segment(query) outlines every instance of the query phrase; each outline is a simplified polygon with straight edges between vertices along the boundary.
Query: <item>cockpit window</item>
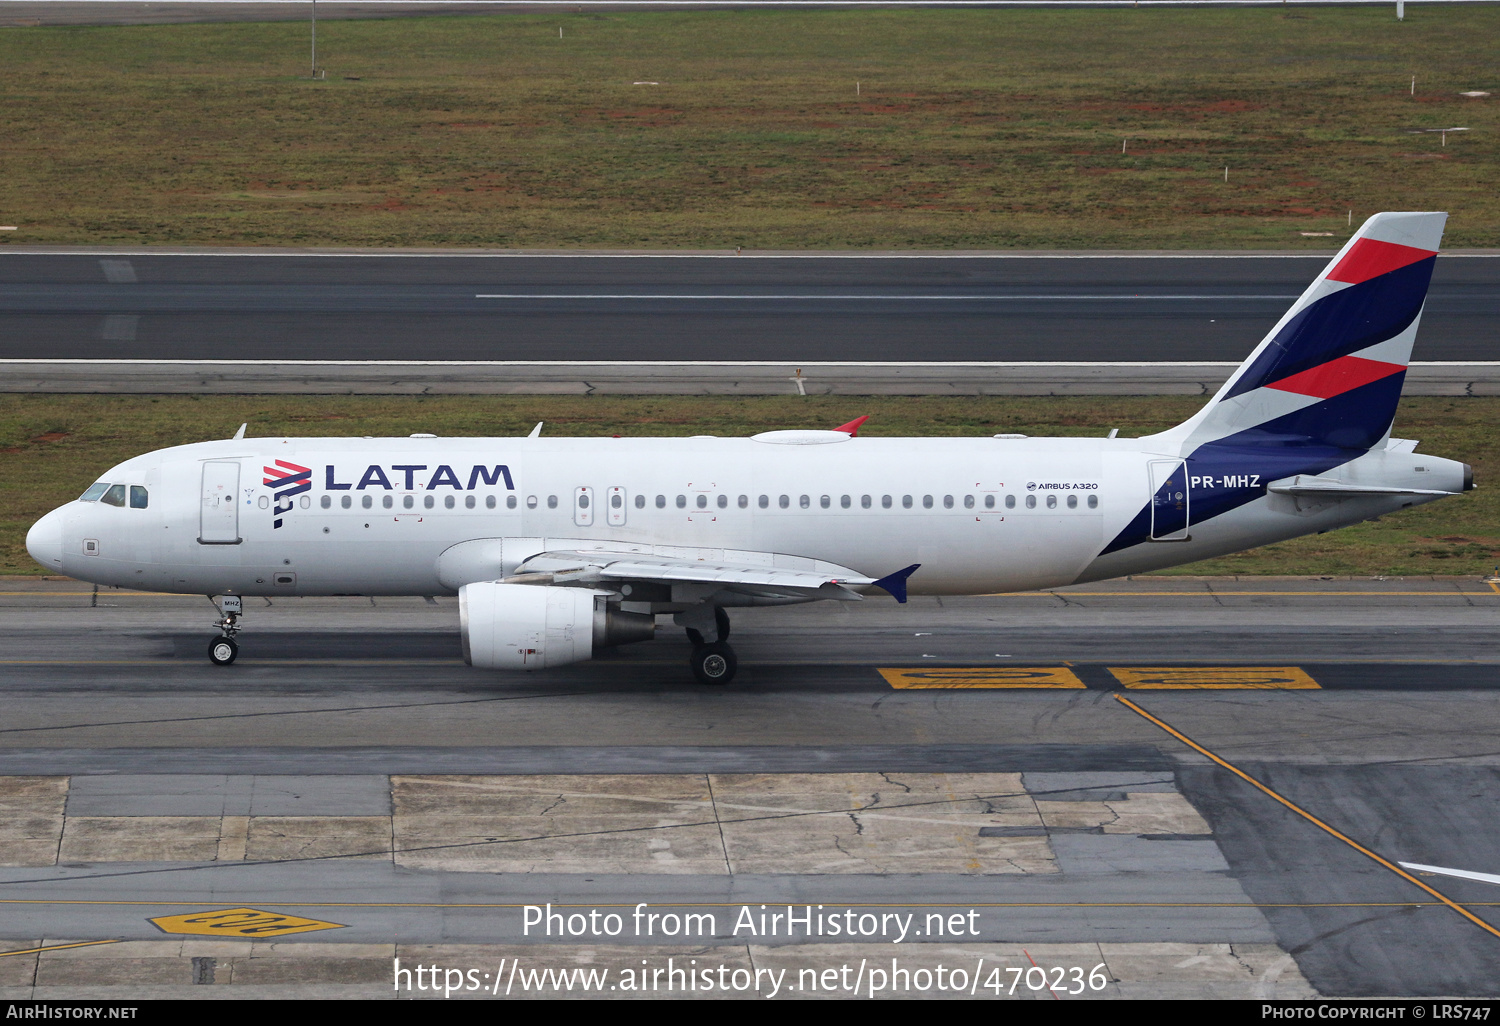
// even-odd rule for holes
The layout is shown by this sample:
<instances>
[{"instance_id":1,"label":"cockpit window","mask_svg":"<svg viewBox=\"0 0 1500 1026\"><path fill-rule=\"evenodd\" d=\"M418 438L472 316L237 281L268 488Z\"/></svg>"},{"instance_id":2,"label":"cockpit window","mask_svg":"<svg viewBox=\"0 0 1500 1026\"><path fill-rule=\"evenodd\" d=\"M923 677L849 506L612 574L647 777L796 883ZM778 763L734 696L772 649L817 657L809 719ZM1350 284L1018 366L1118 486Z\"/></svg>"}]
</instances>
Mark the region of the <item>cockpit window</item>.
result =
<instances>
[{"instance_id":1,"label":"cockpit window","mask_svg":"<svg viewBox=\"0 0 1500 1026\"><path fill-rule=\"evenodd\" d=\"M80 497L80 501L98 501L109 488L111 486L106 482L96 482L87 489Z\"/></svg>"},{"instance_id":2,"label":"cockpit window","mask_svg":"<svg viewBox=\"0 0 1500 1026\"><path fill-rule=\"evenodd\" d=\"M136 509L143 509L148 508L149 496L146 488L138 485L133 485L129 487L130 497L130 507Z\"/></svg>"},{"instance_id":3,"label":"cockpit window","mask_svg":"<svg viewBox=\"0 0 1500 1026\"><path fill-rule=\"evenodd\" d=\"M122 484L117 484L110 487L100 499L103 503L114 506L123 507L126 505L126 486Z\"/></svg>"}]
</instances>

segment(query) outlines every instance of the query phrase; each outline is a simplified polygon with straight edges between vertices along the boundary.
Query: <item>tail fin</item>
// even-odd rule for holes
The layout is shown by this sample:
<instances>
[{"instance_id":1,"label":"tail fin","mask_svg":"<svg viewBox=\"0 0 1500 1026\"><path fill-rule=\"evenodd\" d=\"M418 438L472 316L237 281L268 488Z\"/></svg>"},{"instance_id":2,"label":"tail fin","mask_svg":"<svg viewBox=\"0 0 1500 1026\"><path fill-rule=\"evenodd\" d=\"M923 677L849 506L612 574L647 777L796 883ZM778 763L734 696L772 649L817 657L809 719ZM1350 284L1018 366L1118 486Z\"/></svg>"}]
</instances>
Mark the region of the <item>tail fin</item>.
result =
<instances>
[{"instance_id":1,"label":"tail fin","mask_svg":"<svg viewBox=\"0 0 1500 1026\"><path fill-rule=\"evenodd\" d=\"M1447 215L1443 213L1383 213L1370 217L1202 411L1170 434L1184 436L1185 452L1204 444L1308 444L1345 449L1366 449L1378 445L1387 436L1394 417Z\"/></svg>"}]
</instances>

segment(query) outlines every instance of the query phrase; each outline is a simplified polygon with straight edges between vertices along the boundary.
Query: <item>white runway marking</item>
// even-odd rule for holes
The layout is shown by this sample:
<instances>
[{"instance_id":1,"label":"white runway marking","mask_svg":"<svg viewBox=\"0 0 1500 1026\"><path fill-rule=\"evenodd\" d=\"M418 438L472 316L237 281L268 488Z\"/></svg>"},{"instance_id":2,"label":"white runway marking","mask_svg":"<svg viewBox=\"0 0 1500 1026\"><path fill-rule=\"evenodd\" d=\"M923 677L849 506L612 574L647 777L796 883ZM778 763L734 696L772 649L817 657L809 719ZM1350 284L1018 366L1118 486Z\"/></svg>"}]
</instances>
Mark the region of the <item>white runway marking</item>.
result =
<instances>
[{"instance_id":1,"label":"white runway marking","mask_svg":"<svg viewBox=\"0 0 1500 1026\"><path fill-rule=\"evenodd\" d=\"M1409 870L1442 875L1500 885L1500 875L1418 864L1399 862L1400 866Z\"/></svg>"},{"instance_id":2,"label":"white runway marking","mask_svg":"<svg viewBox=\"0 0 1500 1026\"><path fill-rule=\"evenodd\" d=\"M853 300L880 301L973 301L996 302L1021 301L1085 301L1152 300L1187 301L1202 300L1266 300L1289 301L1299 297L1294 294L1279 295L1257 294L1169 294L1161 295L1139 294L1077 294L965 295L919 294L903 295L865 294L584 294L549 293L545 294L476 294L476 299L529 300L810 300L842 301Z\"/></svg>"}]
</instances>

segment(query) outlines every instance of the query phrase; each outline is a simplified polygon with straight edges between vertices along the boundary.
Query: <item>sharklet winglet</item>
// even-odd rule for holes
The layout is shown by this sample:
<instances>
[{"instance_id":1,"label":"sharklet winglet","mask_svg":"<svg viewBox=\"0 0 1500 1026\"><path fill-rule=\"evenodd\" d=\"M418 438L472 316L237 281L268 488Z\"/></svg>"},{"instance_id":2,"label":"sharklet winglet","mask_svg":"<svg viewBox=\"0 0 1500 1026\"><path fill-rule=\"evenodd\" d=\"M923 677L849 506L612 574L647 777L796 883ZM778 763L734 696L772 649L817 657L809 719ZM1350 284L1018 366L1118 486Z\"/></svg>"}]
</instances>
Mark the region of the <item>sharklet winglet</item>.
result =
<instances>
[{"instance_id":1,"label":"sharklet winglet","mask_svg":"<svg viewBox=\"0 0 1500 1026\"><path fill-rule=\"evenodd\" d=\"M885 590L895 598L898 603L905 604L907 600L907 580L922 564L912 564L912 565L881 578L873 582L873 586Z\"/></svg>"}]
</instances>

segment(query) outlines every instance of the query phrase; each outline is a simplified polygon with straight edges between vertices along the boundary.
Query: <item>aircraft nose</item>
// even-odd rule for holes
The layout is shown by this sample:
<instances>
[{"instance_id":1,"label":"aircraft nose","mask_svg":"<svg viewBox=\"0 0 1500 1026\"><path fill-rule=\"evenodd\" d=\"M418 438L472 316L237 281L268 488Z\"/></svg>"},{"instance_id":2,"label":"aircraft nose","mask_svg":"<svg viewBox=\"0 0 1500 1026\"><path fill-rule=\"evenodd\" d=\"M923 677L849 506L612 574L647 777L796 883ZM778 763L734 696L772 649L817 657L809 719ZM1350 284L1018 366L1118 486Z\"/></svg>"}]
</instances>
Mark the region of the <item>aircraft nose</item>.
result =
<instances>
[{"instance_id":1,"label":"aircraft nose","mask_svg":"<svg viewBox=\"0 0 1500 1026\"><path fill-rule=\"evenodd\" d=\"M43 516L29 530L26 539L26 548L34 560L50 571L60 570L63 562L63 509L57 509Z\"/></svg>"}]
</instances>

